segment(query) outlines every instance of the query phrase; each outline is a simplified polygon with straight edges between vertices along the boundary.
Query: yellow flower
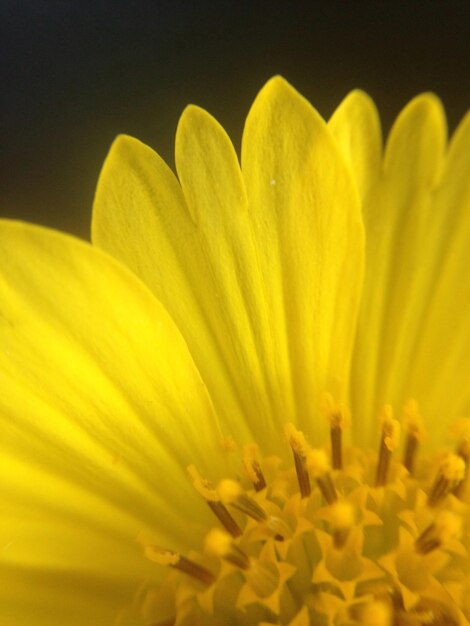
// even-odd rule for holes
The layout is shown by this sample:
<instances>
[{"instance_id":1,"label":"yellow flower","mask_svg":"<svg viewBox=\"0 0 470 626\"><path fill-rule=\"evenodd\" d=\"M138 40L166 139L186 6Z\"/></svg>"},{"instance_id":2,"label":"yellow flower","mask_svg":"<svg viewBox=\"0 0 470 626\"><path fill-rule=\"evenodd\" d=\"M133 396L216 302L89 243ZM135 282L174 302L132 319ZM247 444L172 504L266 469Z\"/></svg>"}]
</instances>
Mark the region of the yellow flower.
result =
<instances>
[{"instance_id":1,"label":"yellow flower","mask_svg":"<svg viewBox=\"0 0 470 626\"><path fill-rule=\"evenodd\" d=\"M467 624L470 617L470 512L466 465L470 452L470 326L467 309L470 298L470 115L465 118L447 147L444 114L435 96L418 96L399 114L382 155L379 121L373 103L363 92L350 93L327 124L284 80L275 77L258 94L246 121L240 165L228 136L209 114L193 105L183 112L176 135L177 178L152 150L128 136L115 140L98 185L93 220L94 247L46 229L3 220L0 226L0 546L0 623L4 626L290 625L403 626Z\"/></svg>"}]
</instances>

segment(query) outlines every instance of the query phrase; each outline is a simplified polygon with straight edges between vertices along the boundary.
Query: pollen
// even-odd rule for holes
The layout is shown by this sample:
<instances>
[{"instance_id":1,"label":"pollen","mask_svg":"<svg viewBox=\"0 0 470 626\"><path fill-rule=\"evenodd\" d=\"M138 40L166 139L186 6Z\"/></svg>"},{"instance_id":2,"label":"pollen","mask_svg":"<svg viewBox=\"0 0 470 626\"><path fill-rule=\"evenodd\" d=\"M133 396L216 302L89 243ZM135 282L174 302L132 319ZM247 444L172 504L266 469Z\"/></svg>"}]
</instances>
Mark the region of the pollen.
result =
<instances>
[{"instance_id":1,"label":"pollen","mask_svg":"<svg viewBox=\"0 0 470 626\"><path fill-rule=\"evenodd\" d=\"M248 569L250 562L249 558L245 553L232 539L228 534L219 529L215 528L208 533L205 543L206 550L208 553L226 560L231 563L237 568L244 570Z\"/></svg>"},{"instance_id":2,"label":"pollen","mask_svg":"<svg viewBox=\"0 0 470 626\"><path fill-rule=\"evenodd\" d=\"M343 434L349 423L347 410L325 393L321 410L330 425L330 437L324 442L310 441L302 430L290 422L284 428L284 456L263 456L261 442L247 444L241 451L238 474L212 484L193 466L188 467L188 477L198 495L213 513L213 524L206 529L205 541L188 555L144 543L144 556L166 573L165 594L152 593L139 603L142 626L221 626L227 624L246 626L311 626L460 626L470 621L470 603L463 599L470 589L470 509L465 488L470 449L468 423L456 426L457 440L454 451L443 451L436 457L428 456L422 444L425 439L424 420L415 401L406 403L400 421L395 418L391 406L385 406L379 418L376 454L344 445Z\"/></svg>"}]
</instances>

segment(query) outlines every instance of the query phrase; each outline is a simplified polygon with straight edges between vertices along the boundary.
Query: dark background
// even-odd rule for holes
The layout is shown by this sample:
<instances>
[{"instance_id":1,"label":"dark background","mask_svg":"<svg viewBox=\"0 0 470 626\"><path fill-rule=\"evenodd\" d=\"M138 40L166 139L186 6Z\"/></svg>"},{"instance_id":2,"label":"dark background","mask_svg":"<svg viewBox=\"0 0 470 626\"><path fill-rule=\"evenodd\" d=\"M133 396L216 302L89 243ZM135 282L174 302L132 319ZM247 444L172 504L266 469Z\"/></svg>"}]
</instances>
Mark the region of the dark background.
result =
<instances>
[{"instance_id":1,"label":"dark background","mask_svg":"<svg viewBox=\"0 0 470 626\"><path fill-rule=\"evenodd\" d=\"M0 31L1 95L0 215L46 224L88 237L92 199L100 166L115 135L124 131L149 143L173 165L173 139L179 113L189 101L211 110L239 145L244 117L255 94L267 78L276 73L284 74L327 117L350 88L362 87L372 95L380 108L385 128L408 99L422 90L436 91L445 102L451 130L470 104L470 3L466 1L355 1L331 2L164 0L145 1L97 0L0 0Z\"/></svg>"}]
</instances>

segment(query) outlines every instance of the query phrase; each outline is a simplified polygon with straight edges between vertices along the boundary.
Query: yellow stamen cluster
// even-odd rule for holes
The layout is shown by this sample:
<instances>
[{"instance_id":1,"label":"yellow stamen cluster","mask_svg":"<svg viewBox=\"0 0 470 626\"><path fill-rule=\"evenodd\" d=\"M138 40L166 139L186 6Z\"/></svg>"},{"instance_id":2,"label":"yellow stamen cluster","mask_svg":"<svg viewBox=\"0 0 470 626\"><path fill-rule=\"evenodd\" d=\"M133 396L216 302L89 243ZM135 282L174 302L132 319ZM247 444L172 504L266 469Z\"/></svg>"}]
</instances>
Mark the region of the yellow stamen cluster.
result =
<instances>
[{"instance_id":1,"label":"yellow stamen cluster","mask_svg":"<svg viewBox=\"0 0 470 626\"><path fill-rule=\"evenodd\" d=\"M312 448L303 433L290 423L285 426L285 436L294 460L288 463L276 457L259 457L256 445L245 448L241 462L245 469L240 480L224 479L214 487L192 467L187 469L194 487L214 513L214 526L208 530L202 552L184 556L146 544L145 556L169 571L161 593L150 589L144 601L140 599L140 624L147 626L221 626L227 624L250 626L273 624L288 626L425 626L457 626L470 621L470 602L464 600L470 589L470 509L465 488L468 441L459 443L455 452L442 455L436 464L417 451L425 433L416 404L405 406L403 425L406 434L403 453L398 455L400 427L389 406L382 412L378 454L369 456L354 448L343 448L337 431L326 448ZM332 430L343 432L345 419L329 397L324 411Z\"/></svg>"}]
</instances>

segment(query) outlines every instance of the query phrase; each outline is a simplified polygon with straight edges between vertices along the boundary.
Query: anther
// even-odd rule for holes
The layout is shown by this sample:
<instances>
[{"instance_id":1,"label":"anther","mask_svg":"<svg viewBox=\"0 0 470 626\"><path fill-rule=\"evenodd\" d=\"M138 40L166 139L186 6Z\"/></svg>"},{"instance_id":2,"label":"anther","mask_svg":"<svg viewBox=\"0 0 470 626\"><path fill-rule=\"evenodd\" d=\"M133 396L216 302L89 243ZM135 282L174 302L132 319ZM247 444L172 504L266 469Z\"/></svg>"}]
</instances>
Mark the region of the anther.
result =
<instances>
[{"instance_id":1,"label":"anther","mask_svg":"<svg viewBox=\"0 0 470 626\"><path fill-rule=\"evenodd\" d=\"M332 461L333 469L337 470L342 469L343 465L342 456L342 428L338 426L334 426L332 425L330 429L330 436L332 455Z\"/></svg>"},{"instance_id":2,"label":"anther","mask_svg":"<svg viewBox=\"0 0 470 626\"><path fill-rule=\"evenodd\" d=\"M448 511L443 511L436 519L433 523L428 526L415 541L415 550L421 554L427 554L441 547L451 540L460 536L462 523L460 517Z\"/></svg>"},{"instance_id":3,"label":"anther","mask_svg":"<svg viewBox=\"0 0 470 626\"><path fill-rule=\"evenodd\" d=\"M329 522L331 527L334 545L336 549L340 549L344 547L348 538L350 531L356 522L356 516L354 508L352 504L346 501L336 501L331 507L329 511Z\"/></svg>"},{"instance_id":4,"label":"anther","mask_svg":"<svg viewBox=\"0 0 470 626\"><path fill-rule=\"evenodd\" d=\"M266 482L257 457L258 450L256 444L248 444L244 449L243 461L245 469L249 479L252 483L255 491L259 492L266 487Z\"/></svg>"},{"instance_id":5,"label":"anther","mask_svg":"<svg viewBox=\"0 0 470 626\"><path fill-rule=\"evenodd\" d=\"M331 505L337 500L336 490L330 474L331 467L326 453L320 449L315 449L308 452L307 462L307 466L314 477L321 492L327 503Z\"/></svg>"},{"instance_id":6,"label":"anther","mask_svg":"<svg viewBox=\"0 0 470 626\"><path fill-rule=\"evenodd\" d=\"M386 405L383 410L381 418L381 423L382 433L379 451L379 456L376 474L376 487L384 486L387 482L387 477L391 458L393 451L399 446L400 430L400 425L398 421L393 418L393 412L390 406Z\"/></svg>"},{"instance_id":7,"label":"anther","mask_svg":"<svg viewBox=\"0 0 470 626\"><path fill-rule=\"evenodd\" d=\"M428 496L427 502L430 507L436 506L441 500L458 486L464 480L466 469L466 463L462 457L453 453L449 453L442 462L435 480Z\"/></svg>"},{"instance_id":8,"label":"anther","mask_svg":"<svg viewBox=\"0 0 470 626\"><path fill-rule=\"evenodd\" d=\"M187 470L194 487L205 500L211 510L218 519L222 525L233 537L238 537L243 533L237 523L221 500L217 491L208 480L202 477L194 466L190 465Z\"/></svg>"},{"instance_id":9,"label":"anther","mask_svg":"<svg viewBox=\"0 0 470 626\"><path fill-rule=\"evenodd\" d=\"M159 564L171 567L180 571L206 585L211 585L215 580L214 574L209 570L197 563L173 551L161 549L155 546L145 546L145 554L148 559Z\"/></svg>"},{"instance_id":10,"label":"anther","mask_svg":"<svg viewBox=\"0 0 470 626\"><path fill-rule=\"evenodd\" d=\"M322 396L321 408L322 412L330 423L330 432L331 452L332 466L335 471L343 468L342 446L342 433L347 421L345 410L340 406L336 404L332 396L325 392Z\"/></svg>"},{"instance_id":11,"label":"anther","mask_svg":"<svg viewBox=\"0 0 470 626\"><path fill-rule=\"evenodd\" d=\"M403 464L410 474L411 476L413 473L415 460L418 447L424 436L424 429L422 419L416 401L412 400L409 400L403 409L403 420L407 427L407 436L403 459Z\"/></svg>"},{"instance_id":12,"label":"anther","mask_svg":"<svg viewBox=\"0 0 470 626\"><path fill-rule=\"evenodd\" d=\"M258 522L266 521L267 515L263 508L252 498L246 494L240 484L235 481L228 479L223 479L218 486L218 493L223 503L229 504L251 518Z\"/></svg>"},{"instance_id":13,"label":"anther","mask_svg":"<svg viewBox=\"0 0 470 626\"><path fill-rule=\"evenodd\" d=\"M310 495L311 491L310 481L307 467L306 458L308 450L308 445L302 432L296 429L292 423L285 423L285 435L292 450L300 493L302 498L306 498Z\"/></svg>"},{"instance_id":14,"label":"anther","mask_svg":"<svg viewBox=\"0 0 470 626\"><path fill-rule=\"evenodd\" d=\"M222 558L236 567L243 570L248 570L250 566L250 560L247 554L234 543L229 535L220 529L213 529L207 534L205 542L205 546L208 553Z\"/></svg>"}]
</instances>

